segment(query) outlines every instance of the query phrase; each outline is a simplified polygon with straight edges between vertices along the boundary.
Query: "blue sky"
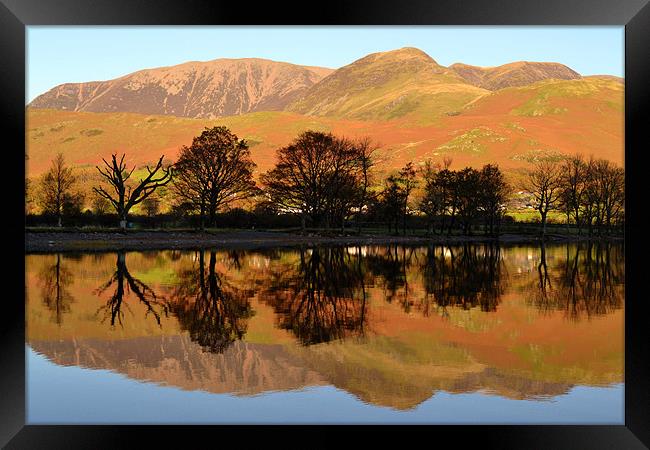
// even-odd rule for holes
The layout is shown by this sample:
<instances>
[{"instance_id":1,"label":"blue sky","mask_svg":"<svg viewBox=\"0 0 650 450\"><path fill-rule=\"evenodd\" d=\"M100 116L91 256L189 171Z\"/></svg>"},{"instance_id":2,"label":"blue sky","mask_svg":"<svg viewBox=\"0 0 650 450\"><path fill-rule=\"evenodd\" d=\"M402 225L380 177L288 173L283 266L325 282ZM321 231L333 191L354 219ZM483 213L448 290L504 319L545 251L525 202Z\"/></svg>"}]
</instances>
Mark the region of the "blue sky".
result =
<instances>
[{"instance_id":1,"label":"blue sky","mask_svg":"<svg viewBox=\"0 0 650 450\"><path fill-rule=\"evenodd\" d=\"M441 64L447 66L455 62L484 66L494 66L518 60L557 62L565 64L584 75L605 74L624 76L624 27L496 27L417 26L301 27L113 27L29 26L27 30L27 75L26 102L61 83L111 79L140 69L178 64L187 61L202 61L220 58L257 57L300 64L339 68L370 53L409 46L420 48Z\"/></svg>"}]
</instances>

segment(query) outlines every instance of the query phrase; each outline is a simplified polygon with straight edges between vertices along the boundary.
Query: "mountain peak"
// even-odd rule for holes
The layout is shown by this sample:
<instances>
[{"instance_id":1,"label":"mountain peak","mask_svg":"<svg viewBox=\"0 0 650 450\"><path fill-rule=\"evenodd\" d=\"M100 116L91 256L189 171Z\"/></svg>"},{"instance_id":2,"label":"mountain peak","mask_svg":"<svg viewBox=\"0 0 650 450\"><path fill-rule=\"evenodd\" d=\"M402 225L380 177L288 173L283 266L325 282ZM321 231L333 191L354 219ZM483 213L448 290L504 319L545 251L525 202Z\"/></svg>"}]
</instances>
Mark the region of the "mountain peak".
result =
<instances>
[{"instance_id":1,"label":"mountain peak","mask_svg":"<svg viewBox=\"0 0 650 450\"><path fill-rule=\"evenodd\" d=\"M449 68L459 75L469 83L482 88L490 90L496 90L508 87L515 87L527 85L547 79L557 79L568 80L581 78L581 75L567 66L560 63L550 62L517 61L499 66L487 67L474 66L461 63L452 64Z\"/></svg>"},{"instance_id":2,"label":"mountain peak","mask_svg":"<svg viewBox=\"0 0 650 450\"><path fill-rule=\"evenodd\" d=\"M387 51L374 53L367 56L368 58L372 57L376 60L383 59L400 61L411 60L417 60L428 63L439 64L425 52L415 47L404 47L397 49Z\"/></svg>"}]
</instances>

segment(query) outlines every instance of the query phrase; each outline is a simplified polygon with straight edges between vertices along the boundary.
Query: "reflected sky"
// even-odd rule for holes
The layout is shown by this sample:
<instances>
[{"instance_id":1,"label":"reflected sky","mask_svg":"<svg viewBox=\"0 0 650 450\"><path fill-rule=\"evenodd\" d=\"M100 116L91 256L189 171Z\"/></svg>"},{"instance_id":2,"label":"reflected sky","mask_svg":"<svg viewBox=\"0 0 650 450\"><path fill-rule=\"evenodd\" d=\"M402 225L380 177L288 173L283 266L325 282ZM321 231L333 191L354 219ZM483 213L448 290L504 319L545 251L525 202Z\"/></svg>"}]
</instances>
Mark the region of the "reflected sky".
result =
<instances>
[{"instance_id":1,"label":"reflected sky","mask_svg":"<svg viewBox=\"0 0 650 450\"><path fill-rule=\"evenodd\" d=\"M28 348L27 410L29 424L212 424L216 423L303 424L313 423L346 424L409 423L466 424L624 424L624 389L621 383L606 388L574 387L566 394L545 401L515 400L480 393L456 394L440 392L413 408L405 411L398 411L365 403L344 390L331 386L308 387L289 391L271 391L263 394L245 397L226 394L214 394L203 391L186 391L172 387L139 382L105 370L91 370L74 367L60 367Z\"/></svg>"}]
</instances>

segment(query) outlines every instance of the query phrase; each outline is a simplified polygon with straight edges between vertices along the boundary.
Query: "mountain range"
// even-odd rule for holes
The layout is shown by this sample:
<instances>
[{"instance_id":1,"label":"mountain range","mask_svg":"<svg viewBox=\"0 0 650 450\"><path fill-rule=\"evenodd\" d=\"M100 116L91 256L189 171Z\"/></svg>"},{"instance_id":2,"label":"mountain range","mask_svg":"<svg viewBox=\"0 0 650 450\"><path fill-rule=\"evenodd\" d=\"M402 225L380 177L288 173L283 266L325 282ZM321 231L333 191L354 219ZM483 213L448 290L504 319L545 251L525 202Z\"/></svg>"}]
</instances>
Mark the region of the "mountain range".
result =
<instances>
[{"instance_id":1,"label":"mountain range","mask_svg":"<svg viewBox=\"0 0 650 450\"><path fill-rule=\"evenodd\" d=\"M112 80L62 84L35 98L28 106L28 170L31 175L43 172L55 152L62 151L76 165L95 165L101 156L125 150L136 165L149 162L162 152L173 159L180 146L190 143L192 137L206 126L225 124L250 143L261 171L267 169L274 160L274 149L291 141L300 132L310 128L353 136L368 135L381 145L380 160L388 170L411 160L437 159L450 154L456 163L472 165L495 161L506 168L520 166L533 160L578 152L623 163L623 79L610 76L583 76L563 64L547 62L516 62L496 67L480 67L457 63L445 68L420 49L408 47L369 55L338 69L297 65L254 58L188 62L174 66L141 70Z\"/></svg>"}]
</instances>

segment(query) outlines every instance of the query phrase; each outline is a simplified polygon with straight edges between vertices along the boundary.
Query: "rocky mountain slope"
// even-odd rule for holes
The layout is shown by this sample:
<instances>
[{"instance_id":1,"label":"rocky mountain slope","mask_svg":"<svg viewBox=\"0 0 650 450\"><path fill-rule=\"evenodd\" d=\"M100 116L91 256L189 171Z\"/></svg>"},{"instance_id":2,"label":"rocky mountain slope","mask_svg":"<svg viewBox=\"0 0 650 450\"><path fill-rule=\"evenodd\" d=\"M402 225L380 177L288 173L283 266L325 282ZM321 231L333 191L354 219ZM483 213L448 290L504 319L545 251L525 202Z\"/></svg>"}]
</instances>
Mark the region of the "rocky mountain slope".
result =
<instances>
[{"instance_id":1,"label":"rocky mountain slope","mask_svg":"<svg viewBox=\"0 0 650 450\"><path fill-rule=\"evenodd\" d=\"M302 66L260 59L219 59L206 62L189 62L174 66L142 70L113 80L62 84L34 99L29 106L33 108L47 108L71 111L108 112L128 112L169 115L182 117L205 118L242 114L250 112L280 110L303 94L309 88L331 72L328 68Z\"/></svg>"}]
</instances>

